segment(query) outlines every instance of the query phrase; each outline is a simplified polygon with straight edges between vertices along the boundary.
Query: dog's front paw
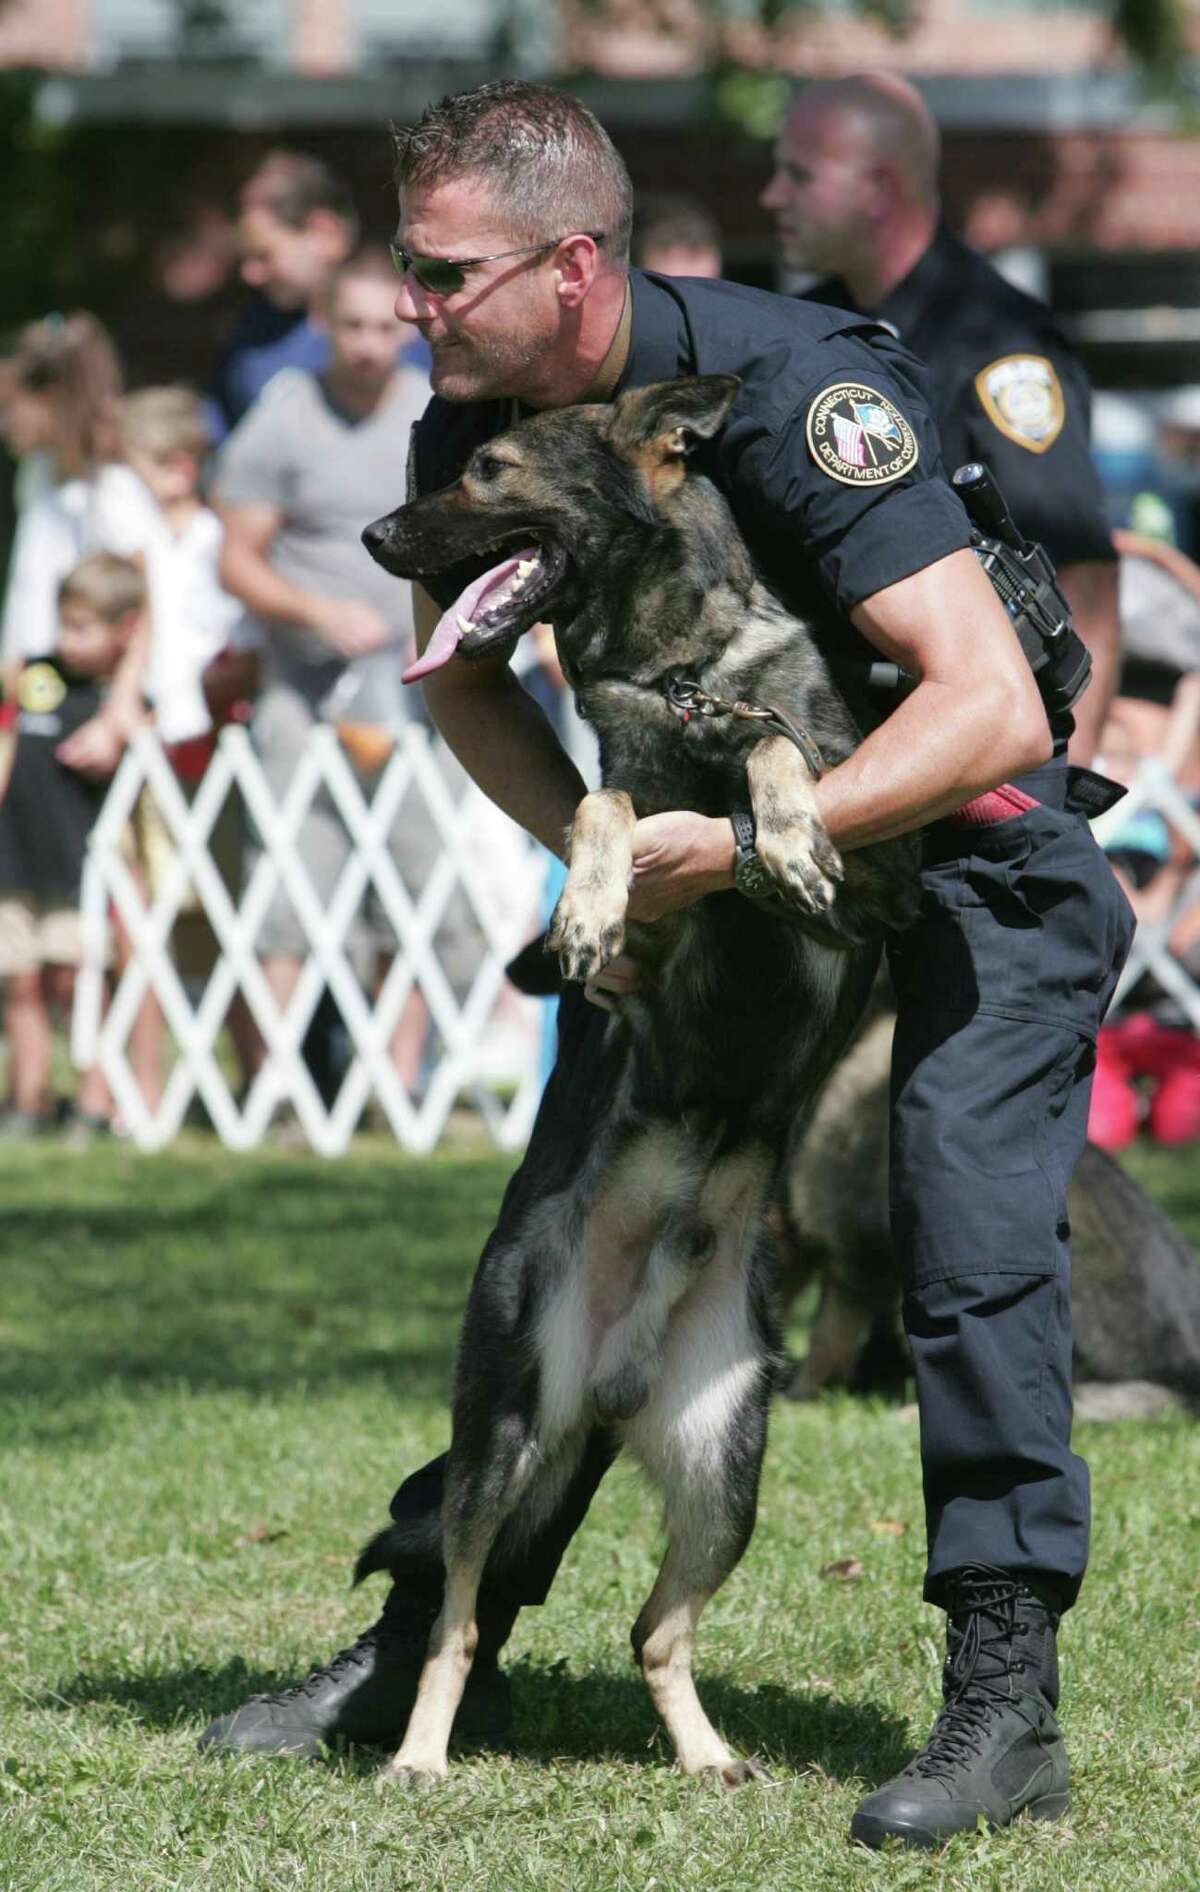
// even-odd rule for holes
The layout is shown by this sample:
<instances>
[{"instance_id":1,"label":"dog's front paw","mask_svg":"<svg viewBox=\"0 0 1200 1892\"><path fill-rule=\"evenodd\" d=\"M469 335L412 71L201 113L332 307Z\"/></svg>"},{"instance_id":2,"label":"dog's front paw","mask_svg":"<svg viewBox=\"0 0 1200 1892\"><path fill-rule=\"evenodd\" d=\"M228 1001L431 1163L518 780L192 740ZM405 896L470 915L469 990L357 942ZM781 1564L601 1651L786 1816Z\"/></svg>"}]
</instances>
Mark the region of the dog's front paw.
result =
<instances>
[{"instance_id":1,"label":"dog's front paw","mask_svg":"<svg viewBox=\"0 0 1200 1892\"><path fill-rule=\"evenodd\" d=\"M568 887L558 902L547 938L547 948L557 954L563 975L567 980L583 982L594 977L621 953L625 939L625 912L623 903L619 908L606 902L598 895L572 893Z\"/></svg>"},{"instance_id":2,"label":"dog's front paw","mask_svg":"<svg viewBox=\"0 0 1200 1892\"><path fill-rule=\"evenodd\" d=\"M381 1793L396 1791L415 1793L425 1792L439 1785L448 1778L448 1767L443 1763L440 1767L403 1765L394 1760L376 1777L376 1790Z\"/></svg>"},{"instance_id":3,"label":"dog's front paw","mask_svg":"<svg viewBox=\"0 0 1200 1892\"><path fill-rule=\"evenodd\" d=\"M758 856L779 890L790 902L815 915L825 914L832 908L844 877L842 858L818 819L806 814L788 823L786 827L775 833L760 828L757 840Z\"/></svg>"}]
</instances>

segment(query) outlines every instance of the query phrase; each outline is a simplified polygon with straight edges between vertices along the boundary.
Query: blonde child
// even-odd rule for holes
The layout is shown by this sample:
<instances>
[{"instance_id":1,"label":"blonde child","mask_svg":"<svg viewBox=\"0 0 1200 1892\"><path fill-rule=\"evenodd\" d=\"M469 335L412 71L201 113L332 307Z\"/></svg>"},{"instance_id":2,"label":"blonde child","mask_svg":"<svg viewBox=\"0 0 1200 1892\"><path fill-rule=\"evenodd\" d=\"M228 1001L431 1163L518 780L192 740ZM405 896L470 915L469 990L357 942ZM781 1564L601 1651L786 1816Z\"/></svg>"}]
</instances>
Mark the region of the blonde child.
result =
<instances>
[{"instance_id":1,"label":"blonde child","mask_svg":"<svg viewBox=\"0 0 1200 1892\"><path fill-rule=\"evenodd\" d=\"M210 444L199 397L186 386L159 386L128 394L117 406L117 433L121 458L133 474L118 506L108 505L105 526L109 546L145 560L151 619L150 658L144 685L162 741L171 748L198 743L209 732L212 720L206 694L205 674L221 658L228 676L231 655L244 692L253 693L256 630L246 624L243 607L221 588L217 573L223 533L217 517L201 498L199 477Z\"/></svg>"}]
</instances>

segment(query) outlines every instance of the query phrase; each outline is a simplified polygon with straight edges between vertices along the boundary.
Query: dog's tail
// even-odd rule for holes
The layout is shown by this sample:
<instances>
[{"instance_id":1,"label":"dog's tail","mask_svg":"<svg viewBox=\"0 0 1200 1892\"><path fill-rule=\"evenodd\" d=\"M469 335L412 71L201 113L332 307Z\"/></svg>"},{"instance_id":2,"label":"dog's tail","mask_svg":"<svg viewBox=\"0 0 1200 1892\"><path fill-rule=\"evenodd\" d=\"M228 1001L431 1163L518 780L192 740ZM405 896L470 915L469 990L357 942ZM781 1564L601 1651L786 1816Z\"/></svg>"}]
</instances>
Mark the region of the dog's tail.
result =
<instances>
[{"instance_id":1,"label":"dog's tail","mask_svg":"<svg viewBox=\"0 0 1200 1892\"><path fill-rule=\"evenodd\" d=\"M354 1567L353 1582L355 1586L374 1573L386 1570L396 1581L423 1580L426 1586L434 1574L440 1579L442 1564L441 1524L437 1513L417 1519L396 1521L375 1534L360 1551Z\"/></svg>"}]
</instances>

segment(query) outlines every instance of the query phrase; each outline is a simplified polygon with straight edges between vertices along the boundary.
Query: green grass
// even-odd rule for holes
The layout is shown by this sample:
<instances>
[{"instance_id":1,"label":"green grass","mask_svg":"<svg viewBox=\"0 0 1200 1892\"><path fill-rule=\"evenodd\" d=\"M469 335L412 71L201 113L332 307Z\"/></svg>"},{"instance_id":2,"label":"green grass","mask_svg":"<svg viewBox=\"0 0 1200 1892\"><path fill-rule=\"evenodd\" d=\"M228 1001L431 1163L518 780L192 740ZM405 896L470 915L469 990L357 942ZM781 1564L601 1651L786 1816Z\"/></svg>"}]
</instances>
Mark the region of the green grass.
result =
<instances>
[{"instance_id":1,"label":"green grass","mask_svg":"<svg viewBox=\"0 0 1200 1892\"><path fill-rule=\"evenodd\" d=\"M728 1796L677 1777L627 1653L628 1628L652 1581L657 1542L654 1498L622 1467L609 1478L545 1608L525 1614L511 1645L517 1728L511 1754L459 1762L446 1789L415 1800L377 1796L368 1757L316 1765L203 1761L193 1745L206 1719L326 1656L367 1621L381 1591L349 1592L352 1552L382 1518L397 1477L443 1446L450 1356L466 1283L506 1172L503 1161L466 1151L418 1164L369 1141L334 1166L268 1154L236 1161L197 1138L167 1157L144 1160L121 1148L67 1159L49 1147L6 1153L0 1278L0 1888L32 1892L421 1888L713 1892L743 1888L946 1887L1048 1889L1199 1887L1200 1434L1185 1417L1080 1431L1093 1468L1096 1521L1092 1575L1061 1640L1076 1798L1069 1823L959 1840L940 1857L865 1854L846 1843L855 1798L896 1768L934 1713L941 1619L919 1602L922 1551L916 1426L892 1407L840 1400L775 1412L759 1529L746 1560L704 1619L696 1660L702 1695L731 1742L768 1760L775 1783ZM1200 1178L1192 1158L1143 1163L1143 1173L1194 1237L1200 1234ZM821 1579L822 1564L859 1557L861 1581Z\"/></svg>"}]
</instances>

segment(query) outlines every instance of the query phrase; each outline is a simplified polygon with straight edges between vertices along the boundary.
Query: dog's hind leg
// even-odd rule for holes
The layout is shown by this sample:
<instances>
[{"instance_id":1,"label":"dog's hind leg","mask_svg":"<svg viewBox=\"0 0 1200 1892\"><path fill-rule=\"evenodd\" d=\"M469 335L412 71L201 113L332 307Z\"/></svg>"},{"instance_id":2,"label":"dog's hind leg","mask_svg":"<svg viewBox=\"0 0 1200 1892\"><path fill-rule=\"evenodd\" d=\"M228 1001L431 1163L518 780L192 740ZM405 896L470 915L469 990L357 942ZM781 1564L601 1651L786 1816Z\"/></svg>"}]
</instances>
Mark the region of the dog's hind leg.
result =
<instances>
[{"instance_id":1,"label":"dog's hind leg","mask_svg":"<svg viewBox=\"0 0 1200 1892\"><path fill-rule=\"evenodd\" d=\"M737 1436L736 1469L732 1452L722 1465L696 1465L694 1472L667 1496L668 1547L654 1587L632 1631L633 1647L654 1704L674 1744L679 1767L687 1774L712 1776L729 1788L766 1775L756 1762L736 1758L707 1717L697 1693L692 1672L693 1637L701 1612L740 1560L753 1528L759 1465L765 1437L765 1398L739 1402L740 1410L729 1418Z\"/></svg>"},{"instance_id":2,"label":"dog's hind leg","mask_svg":"<svg viewBox=\"0 0 1200 1892\"><path fill-rule=\"evenodd\" d=\"M418 1787L446 1777L448 1772L447 1751L454 1720L469 1675L478 1639L476 1608L479 1585L489 1545L485 1542L468 1558L448 1564L443 1608L431 1631L427 1654L402 1745L380 1777L380 1783Z\"/></svg>"},{"instance_id":3,"label":"dog's hind leg","mask_svg":"<svg viewBox=\"0 0 1200 1892\"><path fill-rule=\"evenodd\" d=\"M766 1295L767 1251L761 1228L768 1166L745 1152L716 1168L702 1193L699 1210L717 1229L717 1251L673 1312L653 1398L625 1432L626 1442L664 1489L668 1548L654 1588L634 1627L632 1641L651 1695L675 1745L680 1767L689 1774L712 1774L731 1788L762 1772L754 1763L737 1760L710 1723L699 1700L691 1674L692 1640L703 1607L739 1562L753 1531L773 1369Z\"/></svg>"},{"instance_id":4,"label":"dog's hind leg","mask_svg":"<svg viewBox=\"0 0 1200 1892\"><path fill-rule=\"evenodd\" d=\"M497 1533L534 1478L540 1461L527 1424L511 1412L490 1426L482 1451L479 1436L464 1438L457 1422L446 1477L446 1495L443 1510L443 1550L446 1574L443 1605L431 1631L416 1696L401 1746L381 1777L381 1784L423 1785L446 1777L448 1744L478 1643L477 1598L485 1565Z\"/></svg>"},{"instance_id":5,"label":"dog's hind leg","mask_svg":"<svg viewBox=\"0 0 1200 1892\"><path fill-rule=\"evenodd\" d=\"M871 1310L834 1279L827 1279L823 1285L818 1311L812 1327L807 1355L792 1371L782 1389L787 1398L798 1401L814 1399L829 1385L847 1382L870 1327Z\"/></svg>"}]
</instances>

